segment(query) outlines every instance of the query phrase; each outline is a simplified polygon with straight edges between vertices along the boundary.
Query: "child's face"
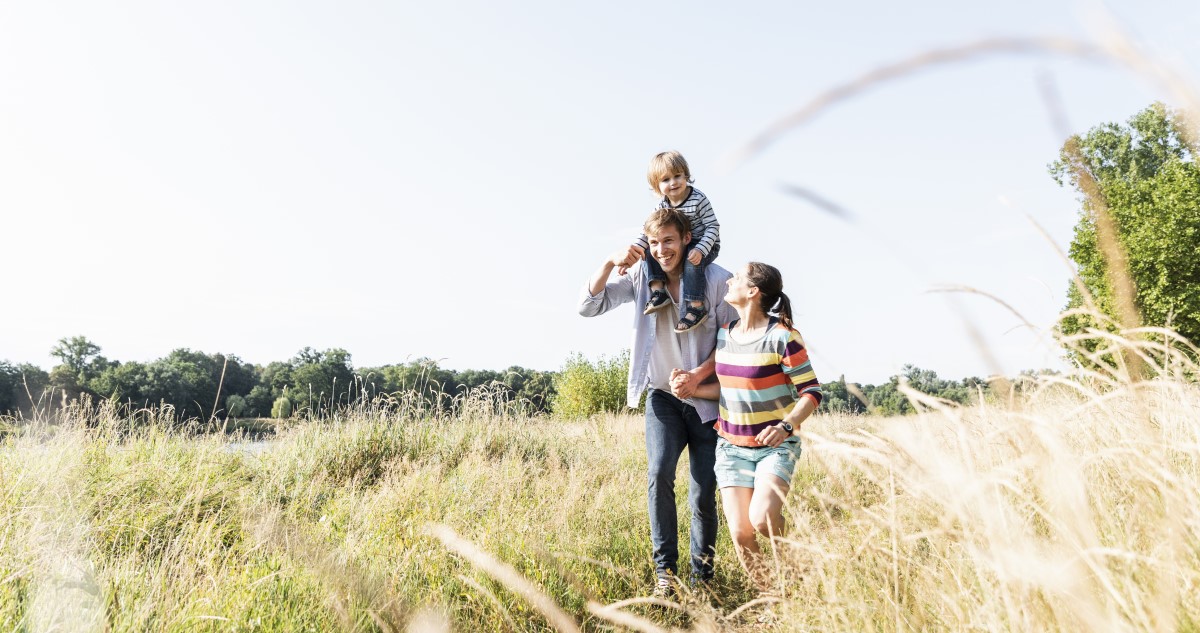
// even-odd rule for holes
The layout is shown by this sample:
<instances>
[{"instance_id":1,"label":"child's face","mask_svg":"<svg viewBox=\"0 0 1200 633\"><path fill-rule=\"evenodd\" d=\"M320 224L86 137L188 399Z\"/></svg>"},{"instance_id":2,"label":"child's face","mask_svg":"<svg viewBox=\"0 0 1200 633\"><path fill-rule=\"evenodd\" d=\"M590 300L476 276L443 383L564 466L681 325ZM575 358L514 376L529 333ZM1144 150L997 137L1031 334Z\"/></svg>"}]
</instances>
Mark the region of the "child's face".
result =
<instances>
[{"instance_id":1,"label":"child's face","mask_svg":"<svg viewBox=\"0 0 1200 633\"><path fill-rule=\"evenodd\" d=\"M660 194L666 197L673 203L681 202L688 187L686 176L681 173L676 173L672 174L665 174L659 179L658 188Z\"/></svg>"}]
</instances>

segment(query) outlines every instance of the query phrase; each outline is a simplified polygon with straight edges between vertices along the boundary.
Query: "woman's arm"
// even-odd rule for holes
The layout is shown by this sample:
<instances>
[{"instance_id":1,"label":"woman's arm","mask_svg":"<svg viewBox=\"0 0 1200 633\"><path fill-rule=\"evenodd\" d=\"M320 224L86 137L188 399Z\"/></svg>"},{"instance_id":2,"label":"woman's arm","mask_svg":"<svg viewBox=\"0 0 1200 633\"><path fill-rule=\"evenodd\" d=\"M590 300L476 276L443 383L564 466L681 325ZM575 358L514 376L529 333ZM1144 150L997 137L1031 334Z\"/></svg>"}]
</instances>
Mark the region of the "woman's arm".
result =
<instances>
[{"instance_id":1,"label":"woman's arm","mask_svg":"<svg viewBox=\"0 0 1200 633\"><path fill-rule=\"evenodd\" d=\"M756 437L757 441L768 446L777 447L791 436L799 433L801 425L817 408L817 404L814 399L807 397L801 397L794 407L784 418L782 423L790 424L794 429L791 435L779 424L766 427Z\"/></svg>"}]
</instances>

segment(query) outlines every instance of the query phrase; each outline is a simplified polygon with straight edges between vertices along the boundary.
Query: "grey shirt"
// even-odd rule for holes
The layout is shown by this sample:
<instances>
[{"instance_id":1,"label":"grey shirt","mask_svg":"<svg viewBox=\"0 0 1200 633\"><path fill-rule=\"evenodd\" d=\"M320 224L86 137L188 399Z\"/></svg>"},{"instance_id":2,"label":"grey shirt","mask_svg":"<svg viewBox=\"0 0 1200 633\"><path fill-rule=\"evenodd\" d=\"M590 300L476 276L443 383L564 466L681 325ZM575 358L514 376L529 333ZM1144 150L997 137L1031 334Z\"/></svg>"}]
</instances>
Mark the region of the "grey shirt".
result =
<instances>
[{"instance_id":1,"label":"grey shirt","mask_svg":"<svg viewBox=\"0 0 1200 633\"><path fill-rule=\"evenodd\" d=\"M578 312L585 317L599 316L625 303L634 303L631 360L627 383L627 406L637 408L641 396L649 384L649 368L651 352L656 343L655 314L643 315L642 311L650 295L644 266L639 263L630 268L627 274L607 282L604 289L594 296L589 293L589 283L584 285ZM714 307L705 322L687 333L671 335L677 338L683 363L681 369L693 369L708 359L715 349L717 328L735 319L737 313L723 300L727 287L726 282L733 275L714 263L706 267L706 304ZM695 398L689 401L696 409L702 421L714 421L718 416L718 401ZM682 312L682 301L678 308Z\"/></svg>"}]
</instances>

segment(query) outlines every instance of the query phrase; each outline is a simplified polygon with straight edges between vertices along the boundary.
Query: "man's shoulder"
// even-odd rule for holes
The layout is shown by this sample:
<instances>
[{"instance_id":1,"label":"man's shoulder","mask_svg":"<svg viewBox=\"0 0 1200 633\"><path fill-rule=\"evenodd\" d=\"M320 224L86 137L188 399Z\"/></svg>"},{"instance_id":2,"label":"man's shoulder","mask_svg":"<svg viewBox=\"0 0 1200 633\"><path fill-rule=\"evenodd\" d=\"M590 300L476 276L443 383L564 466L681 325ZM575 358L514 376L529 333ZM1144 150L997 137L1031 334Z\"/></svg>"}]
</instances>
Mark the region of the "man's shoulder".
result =
<instances>
[{"instance_id":1,"label":"man's shoulder","mask_svg":"<svg viewBox=\"0 0 1200 633\"><path fill-rule=\"evenodd\" d=\"M706 278L709 282L717 281L724 282L734 275L719 265L711 262L706 268L705 272Z\"/></svg>"}]
</instances>

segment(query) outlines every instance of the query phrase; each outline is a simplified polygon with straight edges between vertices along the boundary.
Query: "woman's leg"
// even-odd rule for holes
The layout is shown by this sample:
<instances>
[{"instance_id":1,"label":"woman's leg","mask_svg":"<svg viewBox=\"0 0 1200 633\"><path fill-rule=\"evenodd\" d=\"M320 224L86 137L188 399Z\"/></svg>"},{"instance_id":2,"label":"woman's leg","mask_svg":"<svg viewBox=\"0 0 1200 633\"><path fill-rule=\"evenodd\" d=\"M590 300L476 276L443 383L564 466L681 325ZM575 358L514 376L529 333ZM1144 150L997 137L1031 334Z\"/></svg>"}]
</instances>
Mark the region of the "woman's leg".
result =
<instances>
[{"instance_id":1,"label":"woman's leg","mask_svg":"<svg viewBox=\"0 0 1200 633\"><path fill-rule=\"evenodd\" d=\"M762 572L761 551L756 539L756 530L751 521L750 511L756 488L730 486L721 489L721 495L724 512L738 559L751 582L760 590L766 590L770 586Z\"/></svg>"},{"instance_id":2,"label":"woman's leg","mask_svg":"<svg viewBox=\"0 0 1200 633\"><path fill-rule=\"evenodd\" d=\"M756 477L752 497L749 502L748 509L748 516L751 524L756 532L770 538L783 535L786 527L782 513L783 504L790 487L790 485L776 475L759 472Z\"/></svg>"}]
</instances>

